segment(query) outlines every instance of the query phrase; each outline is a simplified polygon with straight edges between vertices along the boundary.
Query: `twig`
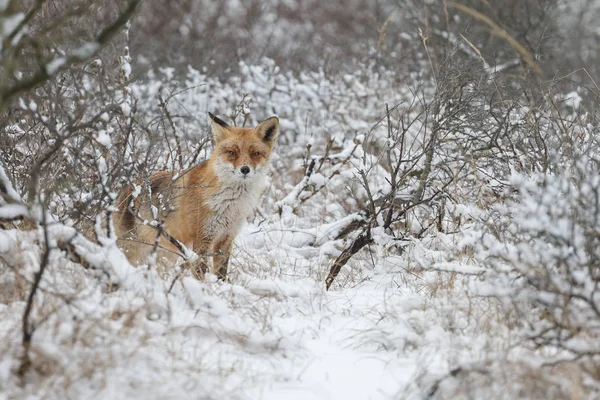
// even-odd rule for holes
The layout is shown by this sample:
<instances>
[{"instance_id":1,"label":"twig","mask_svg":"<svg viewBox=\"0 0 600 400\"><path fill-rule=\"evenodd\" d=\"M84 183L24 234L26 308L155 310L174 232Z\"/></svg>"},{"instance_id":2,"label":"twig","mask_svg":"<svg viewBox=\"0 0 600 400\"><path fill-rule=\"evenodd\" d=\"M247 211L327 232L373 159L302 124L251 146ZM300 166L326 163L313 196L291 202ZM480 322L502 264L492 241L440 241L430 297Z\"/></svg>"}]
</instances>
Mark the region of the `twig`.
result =
<instances>
[{"instance_id":1,"label":"twig","mask_svg":"<svg viewBox=\"0 0 600 400\"><path fill-rule=\"evenodd\" d=\"M525 61L539 77L543 77L543 72L539 65L535 61L533 55L523 46L503 29L488 17L469 7L458 3L450 2L448 5L461 11L482 22L488 26L492 34L505 40L522 56Z\"/></svg>"},{"instance_id":2,"label":"twig","mask_svg":"<svg viewBox=\"0 0 600 400\"><path fill-rule=\"evenodd\" d=\"M22 343L24 352L21 360L21 364L18 370L19 376L23 377L27 372L31 365L31 360L29 354L32 338L35 331L35 328L30 320L30 315L33 308L34 299L37 292L44 273L47 267L51 250L47 225L47 215L44 211L42 214L42 224L44 231L44 237L45 247L42 256L39 270L35 273L32 287L29 293L24 313L22 319Z\"/></svg>"},{"instance_id":3,"label":"twig","mask_svg":"<svg viewBox=\"0 0 600 400\"><path fill-rule=\"evenodd\" d=\"M162 92L159 92L158 97L160 106L168 120L173 133L177 148L179 168L184 170L183 161L183 155L182 151L179 137L174 123L171 115L167 107L167 103L164 100L162 96Z\"/></svg>"}]
</instances>

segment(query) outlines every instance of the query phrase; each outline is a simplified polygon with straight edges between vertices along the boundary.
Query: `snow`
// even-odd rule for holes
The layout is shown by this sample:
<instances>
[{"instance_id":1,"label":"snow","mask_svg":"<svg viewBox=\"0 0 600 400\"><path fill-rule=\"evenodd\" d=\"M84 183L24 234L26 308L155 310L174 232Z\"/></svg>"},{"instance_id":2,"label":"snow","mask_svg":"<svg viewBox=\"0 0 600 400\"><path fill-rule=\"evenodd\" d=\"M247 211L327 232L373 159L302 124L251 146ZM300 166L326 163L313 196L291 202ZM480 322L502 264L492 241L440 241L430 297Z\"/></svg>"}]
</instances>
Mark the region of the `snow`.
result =
<instances>
[{"instance_id":1,"label":"snow","mask_svg":"<svg viewBox=\"0 0 600 400\"><path fill-rule=\"evenodd\" d=\"M5 253L12 249L16 241L16 237L15 232L7 231L0 231L0 253Z\"/></svg>"},{"instance_id":2,"label":"snow","mask_svg":"<svg viewBox=\"0 0 600 400\"><path fill-rule=\"evenodd\" d=\"M123 72L125 79L129 79L131 75L131 66L129 62L124 62L121 64L121 68Z\"/></svg>"},{"instance_id":3,"label":"snow","mask_svg":"<svg viewBox=\"0 0 600 400\"><path fill-rule=\"evenodd\" d=\"M81 60L83 60L87 59L91 57L97 52L100 47L99 43L95 42L88 42L73 51L72 55L77 58Z\"/></svg>"},{"instance_id":4,"label":"snow","mask_svg":"<svg viewBox=\"0 0 600 400\"><path fill-rule=\"evenodd\" d=\"M6 192L6 196L10 199L15 202L19 202L21 201L20 197L13 187L2 165L0 165L0 188Z\"/></svg>"},{"instance_id":5,"label":"snow","mask_svg":"<svg viewBox=\"0 0 600 400\"><path fill-rule=\"evenodd\" d=\"M581 96L576 91L572 91L572 92L567 93L564 97L566 104L576 110L580 108L580 103L581 105L582 100Z\"/></svg>"},{"instance_id":6,"label":"snow","mask_svg":"<svg viewBox=\"0 0 600 400\"><path fill-rule=\"evenodd\" d=\"M98 133L96 140L103 146L107 149L110 149L112 146L112 142L110 136L106 130L99 130Z\"/></svg>"},{"instance_id":7,"label":"snow","mask_svg":"<svg viewBox=\"0 0 600 400\"><path fill-rule=\"evenodd\" d=\"M442 309L464 318L463 298L453 289L434 299L421 288L422 280L431 277L407 275L399 288L395 276L381 266L361 267L367 260L361 256L351 264L358 275L350 278L353 283L329 292L324 290L322 277L328 256L304 257L302 250L307 247L290 238L279 243L275 225L266 227L248 226L242 233L232 259L233 283L224 283L211 279L201 282L189 277L183 279L168 292L171 282L144 268L131 268L113 240L103 238L99 247L76 235L73 229L56 225L50 230L53 240L73 240L78 252L98 270L106 272L112 285L119 284L119 290L102 294L103 278L75 266L59 267L64 261L51 266L42 286L67 289L71 280L79 281L85 291L72 299L74 310L65 309L50 316L49 323L41 325L36 332L37 343L55 366L70 374L75 383L64 388L59 380L46 381L55 396L108 398L116 393L129 398L184 398L191 392L211 398L310 399L385 399L396 396L415 398L414 380L426 370L445 372L457 354L462 358L479 357L478 335L475 326L463 331L450 330L436 314ZM0 237L0 251L5 258L18 254L16 243L27 243L31 237L42 233L10 231ZM0 332L5 338L17 333L21 314L14 304L0 311L6 326ZM63 342L77 330L88 333L83 337L96 338L91 348L86 339L73 345ZM18 383L11 374L0 374L2 386L16 390ZM18 364L17 348L4 353L13 364ZM473 342L470 347L451 348L458 342ZM404 258L388 258L386 262L405 263ZM323 226L312 232L325 232L336 228ZM481 346L496 346L484 341ZM276 262L275 270L268 260Z\"/></svg>"},{"instance_id":8,"label":"snow","mask_svg":"<svg viewBox=\"0 0 600 400\"><path fill-rule=\"evenodd\" d=\"M46 72L50 76L55 74L58 70L66 64L67 60L65 57L59 57L51 61L45 66Z\"/></svg>"},{"instance_id":9,"label":"snow","mask_svg":"<svg viewBox=\"0 0 600 400\"><path fill-rule=\"evenodd\" d=\"M0 207L0 220L11 220L17 218L21 216L28 216L28 210L25 206L18 204L8 204Z\"/></svg>"},{"instance_id":10,"label":"snow","mask_svg":"<svg viewBox=\"0 0 600 400\"><path fill-rule=\"evenodd\" d=\"M124 116L129 116L131 112L131 107L129 103L125 102L119 105Z\"/></svg>"},{"instance_id":11,"label":"snow","mask_svg":"<svg viewBox=\"0 0 600 400\"><path fill-rule=\"evenodd\" d=\"M14 33L15 30L23 20L25 17L24 13L19 12L8 16L3 16L0 19L1 28L0 33L0 38L3 38L9 36ZM0 9L2 9L3 4L0 4ZM12 44L15 45L14 41Z\"/></svg>"},{"instance_id":12,"label":"snow","mask_svg":"<svg viewBox=\"0 0 600 400\"><path fill-rule=\"evenodd\" d=\"M82 61L87 59L91 57L98 51L99 47L99 43L95 42L88 42L79 47L68 54L68 57L62 56L58 57L46 64L45 69L47 74L51 76L55 74L62 68L66 65L69 58L78 60Z\"/></svg>"}]
</instances>

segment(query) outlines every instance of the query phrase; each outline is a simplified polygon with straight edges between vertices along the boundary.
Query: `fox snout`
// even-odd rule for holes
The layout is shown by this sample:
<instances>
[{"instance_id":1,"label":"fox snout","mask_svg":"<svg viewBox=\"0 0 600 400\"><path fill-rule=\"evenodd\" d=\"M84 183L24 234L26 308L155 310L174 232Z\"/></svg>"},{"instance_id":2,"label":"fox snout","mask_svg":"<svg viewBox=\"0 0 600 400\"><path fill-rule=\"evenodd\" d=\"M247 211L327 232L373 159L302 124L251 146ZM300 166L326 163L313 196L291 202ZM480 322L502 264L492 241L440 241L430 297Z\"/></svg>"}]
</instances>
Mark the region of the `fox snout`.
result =
<instances>
[{"instance_id":1,"label":"fox snout","mask_svg":"<svg viewBox=\"0 0 600 400\"><path fill-rule=\"evenodd\" d=\"M234 175L239 178L245 179L253 177L256 173L256 168L251 168L251 167L247 165L243 165L240 167L238 167L234 169Z\"/></svg>"},{"instance_id":2,"label":"fox snout","mask_svg":"<svg viewBox=\"0 0 600 400\"><path fill-rule=\"evenodd\" d=\"M251 180L257 177L265 174L266 170L262 165L253 165L248 162L232 162L225 157L221 157L215 162L214 166L216 175L227 180L231 179L240 180Z\"/></svg>"}]
</instances>

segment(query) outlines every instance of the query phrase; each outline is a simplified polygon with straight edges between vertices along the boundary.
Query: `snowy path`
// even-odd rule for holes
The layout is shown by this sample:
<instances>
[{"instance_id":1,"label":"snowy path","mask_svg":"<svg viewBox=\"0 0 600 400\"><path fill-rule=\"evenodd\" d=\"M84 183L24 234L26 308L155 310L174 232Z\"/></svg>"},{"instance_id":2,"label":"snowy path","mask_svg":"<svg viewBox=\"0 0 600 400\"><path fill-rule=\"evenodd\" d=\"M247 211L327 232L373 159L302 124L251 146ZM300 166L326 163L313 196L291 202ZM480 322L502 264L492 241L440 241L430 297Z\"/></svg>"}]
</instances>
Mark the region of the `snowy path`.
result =
<instances>
[{"instance_id":1,"label":"snowy path","mask_svg":"<svg viewBox=\"0 0 600 400\"><path fill-rule=\"evenodd\" d=\"M307 353L306 360L294 366L290 374L297 381L275 384L266 390L264 399L274 400L279 399L291 399L324 400L329 399L362 400L388 399L394 397L407 383L415 368L414 360L401 358L400 354L372 351L369 345L361 343L361 325L365 324L357 315L364 315L370 311L359 303L368 298L369 294L358 292L350 300L343 291L339 293L329 293L325 296L327 303L326 310L298 317L303 314L277 320L279 326L289 326L287 334L291 336L304 336L303 344Z\"/></svg>"},{"instance_id":2,"label":"snowy path","mask_svg":"<svg viewBox=\"0 0 600 400\"><path fill-rule=\"evenodd\" d=\"M446 303L440 308L427 307L433 301L426 287L428 281L439 282L439 273L409 274L389 271L403 271L398 268L392 268L389 259L383 260L376 266L358 270L355 283L351 282L328 292L324 290L323 275L331 261L330 257L312 254L310 248L294 248L286 244L294 241L287 237L278 243L270 243L276 235L260 238L246 233L239 242L248 249L258 242L259 247L237 259L240 265L251 265L266 259L279 260L279 273L261 271L237 280L237 284L261 296L253 307L268 309L270 330L290 342L290 351L272 361L276 372L271 380L267 380L249 395L249 399L368 400L410 398L415 389L413 382L424 370L439 376L449 370L448 357L452 357L452 348L444 348L456 338L444 328L443 314L447 311L451 316L459 316L461 311ZM446 301L448 292L440 290L442 304ZM367 262L357 257L355 267ZM394 262L403 262L397 256ZM467 342L463 336L458 341ZM264 274L264 279L255 278Z\"/></svg>"}]
</instances>

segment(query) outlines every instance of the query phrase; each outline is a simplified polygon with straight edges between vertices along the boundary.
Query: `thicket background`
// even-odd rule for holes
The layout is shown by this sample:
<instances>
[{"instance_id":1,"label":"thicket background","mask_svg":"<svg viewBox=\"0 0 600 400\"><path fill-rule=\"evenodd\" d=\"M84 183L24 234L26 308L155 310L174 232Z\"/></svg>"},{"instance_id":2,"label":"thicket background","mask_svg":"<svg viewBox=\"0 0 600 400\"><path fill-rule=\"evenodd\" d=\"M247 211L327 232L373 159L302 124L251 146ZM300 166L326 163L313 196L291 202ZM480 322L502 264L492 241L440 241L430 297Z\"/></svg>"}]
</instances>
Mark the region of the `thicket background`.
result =
<instances>
[{"instance_id":1,"label":"thicket background","mask_svg":"<svg viewBox=\"0 0 600 400\"><path fill-rule=\"evenodd\" d=\"M600 268L599 88L600 78L600 2L591 0L415 1L218 1L0 0L0 337L0 390L9 398L36 395L42 398L105 398L117 392L128 398L186 396L192 386L198 398L267 398L290 382L313 384L314 348L306 337L346 334L330 346L385 360L396 375L383 382L363 383L381 398L597 398L599 390ZM236 125L251 125L274 114L281 119L281 136L272 161L271 178L258 209L237 242L230 283L196 282L182 269L130 268L117 248L111 222L115 198L124 184L140 184L157 170L188 168L207 157L212 147L206 111ZM333 385L324 398L364 395ZM322 371L331 375L343 360Z\"/></svg>"}]
</instances>

